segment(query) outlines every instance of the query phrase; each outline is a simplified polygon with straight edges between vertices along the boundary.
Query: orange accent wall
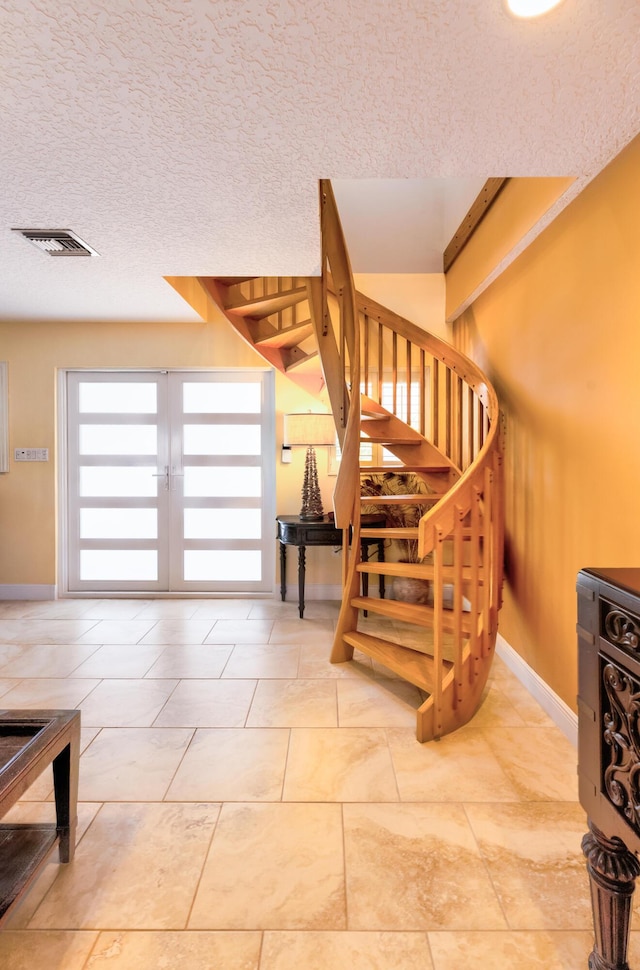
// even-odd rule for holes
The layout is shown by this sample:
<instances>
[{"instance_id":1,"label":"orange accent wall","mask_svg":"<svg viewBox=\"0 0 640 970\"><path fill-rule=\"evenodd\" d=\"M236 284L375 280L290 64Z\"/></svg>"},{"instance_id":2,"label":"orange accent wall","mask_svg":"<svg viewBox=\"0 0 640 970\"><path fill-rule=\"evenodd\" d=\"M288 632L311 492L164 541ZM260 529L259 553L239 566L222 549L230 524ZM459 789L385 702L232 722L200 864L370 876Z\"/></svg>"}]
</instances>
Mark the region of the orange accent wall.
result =
<instances>
[{"instance_id":1,"label":"orange accent wall","mask_svg":"<svg viewBox=\"0 0 640 970\"><path fill-rule=\"evenodd\" d=\"M462 306L469 302L477 288L481 285L527 234L567 191L574 182L574 178L550 177L509 178L501 192L476 229L469 243L463 248L446 275L446 320L454 319Z\"/></svg>"},{"instance_id":2,"label":"orange accent wall","mask_svg":"<svg viewBox=\"0 0 640 970\"><path fill-rule=\"evenodd\" d=\"M582 567L638 566L640 556L640 135L595 179L453 325L454 344L477 361L497 388L506 416L506 581L499 633L574 711L577 689L576 605L575 576Z\"/></svg>"}]
</instances>

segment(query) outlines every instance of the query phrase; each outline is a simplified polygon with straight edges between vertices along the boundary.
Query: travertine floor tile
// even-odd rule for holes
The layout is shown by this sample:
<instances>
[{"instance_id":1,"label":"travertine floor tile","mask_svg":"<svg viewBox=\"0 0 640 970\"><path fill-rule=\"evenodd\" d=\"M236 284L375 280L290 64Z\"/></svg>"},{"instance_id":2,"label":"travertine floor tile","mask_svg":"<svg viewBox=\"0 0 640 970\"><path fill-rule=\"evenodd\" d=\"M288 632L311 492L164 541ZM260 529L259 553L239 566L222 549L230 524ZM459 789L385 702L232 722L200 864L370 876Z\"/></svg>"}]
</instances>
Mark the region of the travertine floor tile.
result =
<instances>
[{"instance_id":1,"label":"travertine floor tile","mask_svg":"<svg viewBox=\"0 0 640 970\"><path fill-rule=\"evenodd\" d=\"M309 644L303 643L301 647L298 674L300 678L315 679L369 679L373 677L372 660L358 651L354 652L353 662L332 664L330 661L331 645L326 643L318 644Z\"/></svg>"},{"instance_id":2,"label":"travertine floor tile","mask_svg":"<svg viewBox=\"0 0 640 970\"><path fill-rule=\"evenodd\" d=\"M296 678L298 671L300 647L294 644L273 644L239 644L234 647L222 674L223 678L253 677L258 678Z\"/></svg>"},{"instance_id":3,"label":"travertine floor tile","mask_svg":"<svg viewBox=\"0 0 640 970\"><path fill-rule=\"evenodd\" d=\"M88 966L87 970L161 970L258 970L260 957L261 937L260 932L170 932L137 931L133 932L112 932L100 933Z\"/></svg>"},{"instance_id":4,"label":"travertine floor tile","mask_svg":"<svg viewBox=\"0 0 640 970\"><path fill-rule=\"evenodd\" d=\"M240 620L248 618L253 606L253 601L249 600L235 600L213 599L215 600L199 601L196 604L196 609L193 615L194 619L207 619L214 620L225 619Z\"/></svg>"},{"instance_id":5,"label":"travertine floor tile","mask_svg":"<svg viewBox=\"0 0 640 970\"><path fill-rule=\"evenodd\" d=\"M88 726L111 727L145 727L151 725L175 688L178 682L164 679L121 679L119 680L103 680L81 706L83 724Z\"/></svg>"},{"instance_id":6,"label":"travertine floor tile","mask_svg":"<svg viewBox=\"0 0 640 970\"><path fill-rule=\"evenodd\" d=\"M524 718L517 708L506 695L500 683L489 682L484 692L481 705L470 723L477 729L486 726L497 727L502 726L514 728L524 727L526 723Z\"/></svg>"},{"instance_id":7,"label":"travertine floor tile","mask_svg":"<svg viewBox=\"0 0 640 970\"><path fill-rule=\"evenodd\" d=\"M189 922L189 928L245 929L249 928L306 929L345 929L344 866L342 854L342 831L340 805L275 804L224 804L202 876Z\"/></svg>"},{"instance_id":8,"label":"travertine floor tile","mask_svg":"<svg viewBox=\"0 0 640 970\"><path fill-rule=\"evenodd\" d=\"M578 796L577 761L575 749L557 728L534 727L512 728L497 728L492 726L482 730L504 772L516 789L519 799L525 801L577 801Z\"/></svg>"},{"instance_id":9,"label":"travertine floor tile","mask_svg":"<svg viewBox=\"0 0 640 970\"><path fill-rule=\"evenodd\" d=\"M171 645L156 649L163 649L156 661L145 675L150 678L209 679L220 678L233 649L231 645L207 644L197 644L195 645Z\"/></svg>"},{"instance_id":10,"label":"travertine floor tile","mask_svg":"<svg viewBox=\"0 0 640 970\"><path fill-rule=\"evenodd\" d=\"M578 970L587 967L588 956L593 946L593 937L587 932L488 932L428 933L433 960L434 970L450 970L462 966L467 970L539 970Z\"/></svg>"},{"instance_id":11,"label":"travertine floor tile","mask_svg":"<svg viewBox=\"0 0 640 970\"><path fill-rule=\"evenodd\" d=\"M336 691L335 683L331 681L281 680L259 680L247 721L247 727L337 727Z\"/></svg>"},{"instance_id":12,"label":"travertine floor tile","mask_svg":"<svg viewBox=\"0 0 640 970\"><path fill-rule=\"evenodd\" d=\"M256 680L182 680L155 720L155 726L216 727L240 727L244 726L256 686Z\"/></svg>"},{"instance_id":13,"label":"travertine floor tile","mask_svg":"<svg viewBox=\"0 0 640 970\"><path fill-rule=\"evenodd\" d=\"M352 805L343 806L344 817L349 929L369 930L506 929L505 920L462 806L450 804Z\"/></svg>"},{"instance_id":14,"label":"travertine floor tile","mask_svg":"<svg viewBox=\"0 0 640 970\"><path fill-rule=\"evenodd\" d=\"M93 654L70 674L74 677L123 678L137 678L144 677L161 654L164 648L159 646L137 644L134 650L130 644L108 644L93 648Z\"/></svg>"},{"instance_id":15,"label":"travertine floor tile","mask_svg":"<svg viewBox=\"0 0 640 970\"><path fill-rule=\"evenodd\" d=\"M106 620L94 621L90 630L79 637L77 642L99 644L138 644L154 625L156 621L152 619L144 620L139 619L119 620Z\"/></svg>"},{"instance_id":16,"label":"travertine floor tile","mask_svg":"<svg viewBox=\"0 0 640 970\"><path fill-rule=\"evenodd\" d=\"M36 679L27 678L20 681L17 685L2 696L2 707L9 709L73 709L79 707L83 700L88 697L101 682L95 679L61 679Z\"/></svg>"},{"instance_id":17,"label":"travertine floor tile","mask_svg":"<svg viewBox=\"0 0 640 970\"><path fill-rule=\"evenodd\" d=\"M272 619L216 619L210 632L205 639L204 643L225 643L229 644L244 643L268 643L273 623Z\"/></svg>"},{"instance_id":18,"label":"travertine floor tile","mask_svg":"<svg viewBox=\"0 0 640 970\"><path fill-rule=\"evenodd\" d=\"M104 728L83 754L80 763L79 798L83 800L100 801L158 801L162 799L186 751L193 734L193 729L175 728Z\"/></svg>"},{"instance_id":19,"label":"travertine floor tile","mask_svg":"<svg viewBox=\"0 0 640 970\"><path fill-rule=\"evenodd\" d=\"M166 795L166 800L237 801L278 801L281 797L290 732L286 729L250 729L218 728L197 730Z\"/></svg>"},{"instance_id":20,"label":"travertine floor tile","mask_svg":"<svg viewBox=\"0 0 640 970\"><path fill-rule=\"evenodd\" d=\"M434 970L425 933L381 932L282 932L266 931L259 970L347 970ZM453 970L453 965L447 969Z\"/></svg>"},{"instance_id":21,"label":"travertine floor tile","mask_svg":"<svg viewBox=\"0 0 640 970\"><path fill-rule=\"evenodd\" d=\"M20 682L20 679L8 679L2 678L0 681L0 696L4 695L15 687L17 687ZM0 701L0 707L3 705Z\"/></svg>"},{"instance_id":22,"label":"travertine floor tile","mask_svg":"<svg viewBox=\"0 0 640 970\"><path fill-rule=\"evenodd\" d=\"M87 614L91 607L100 601L73 599L62 599L60 600L32 600L10 601L0 604L0 618L25 619L33 620L42 618L53 619L60 619L89 618Z\"/></svg>"},{"instance_id":23,"label":"travertine floor tile","mask_svg":"<svg viewBox=\"0 0 640 970\"><path fill-rule=\"evenodd\" d=\"M499 656L495 658L483 705L471 724L441 741L420 745L415 738L415 716L421 693L357 651L354 663L329 663L339 602L308 601L301 621L292 588L288 599L89 599L48 602L0 601L0 707L79 707L82 712L80 796L78 853L71 866L60 866L54 854L0 933L0 967L7 970L215 970L459 970L574 970L585 965L593 944L588 880L580 845L587 821L577 801L576 752ZM48 767L12 809L8 819L28 822L54 819L52 770ZM369 632L400 638L409 628L371 614L359 622ZM640 933L631 932L630 966L640 966ZM633 927L640 927L640 897L634 908Z\"/></svg>"},{"instance_id":24,"label":"travertine floor tile","mask_svg":"<svg viewBox=\"0 0 640 970\"><path fill-rule=\"evenodd\" d=\"M29 924L30 928L65 928L180 929L184 928L220 807L213 804L150 804L122 803L104 805L78 847L73 864L63 868Z\"/></svg>"},{"instance_id":25,"label":"travertine floor tile","mask_svg":"<svg viewBox=\"0 0 640 970\"><path fill-rule=\"evenodd\" d=\"M32 620L24 619L10 619L0 618L0 642L7 643L28 644L49 644L58 643L62 644L78 642L97 642L90 640L80 640L85 636L98 624L94 619L37 619Z\"/></svg>"},{"instance_id":26,"label":"travertine floor tile","mask_svg":"<svg viewBox=\"0 0 640 970\"><path fill-rule=\"evenodd\" d=\"M22 677L39 678L62 678L68 676L87 660L95 651L97 647L72 644L40 644L28 646L17 656L2 667L0 671L2 677L18 678ZM89 677L96 675L85 674Z\"/></svg>"},{"instance_id":27,"label":"travertine floor tile","mask_svg":"<svg viewBox=\"0 0 640 970\"><path fill-rule=\"evenodd\" d=\"M381 729L292 728L283 799L290 801L372 801L381 802L398 800L398 792L385 731Z\"/></svg>"},{"instance_id":28,"label":"travertine floor tile","mask_svg":"<svg viewBox=\"0 0 640 970\"><path fill-rule=\"evenodd\" d=\"M83 614L83 618L90 619L132 620L139 616L146 606L157 600L131 599L105 599L100 601L89 602L89 606Z\"/></svg>"},{"instance_id":29,"label":"travertine floor tile","mask_svg":"<svg viewBox=\"0 0 640 970\"><path fill-rule=\"evenodd\" d=\"M518 797L514 786L507 777L482 733L467 728L432 743L420 744L416 739L414 728L398 729L390 728L387 733L401 800L422 802L517 801Z\"/></svg>"},{"instance_id":30,"label":"travertine floor tile","mask_svg":"<svg viewBox=\"0 0 640 970\"><path fill-rule=\"evenodd\" d=\"M50 970L83 970L98 934L94 932L52 931L45 932L4 929L0 934L0 965L7 970L33 970L39 968Z\"/></svg>"},{"instance_id":31,"label":"travertine floor tile","mask_svg":"<svg viewBox=\"0 0 640 970\"><path fill-rule=\"evenodd\" d=\"M385 680L379 679L372 681L346 679L337 681L339 718L339 727L413 727L415 732L416 712L422 701L421 695L416 687L404 681L389 678Z\"/></svg>"},{"instance_id":32,"label":"travertine floor tile","mask_svg":"<svg viewBox=\"0 0 640 970\"><path fill-rule=\"evenodd\" d=\"M151 629L142 637L140 644L202 644L211 630L215 621L206 619L195 619L174 618L157 620Z\"/></svg>"},{"instance_id":33,"label":"travertine floor tile","mask_svg":"<svg viewBox=\"0 0 640 970\"><path fill-rule=\"evenodd\" d=\"M557 730L551 718L528 692L526 688L511 675L510 679L496 682L503 694L514 707L528 726L547 727Z\"/></svg>"},{"instance_id":34,"label":"travertine floor tile","mask_svg":"<svg viewBox=\"0 0 640 970\"><path fill-rule=\"evenodd\" d=\"M138 619L189 619L193 618L200 606L200 601L196 600L172 599L166 600L160 599L156 599L144 605L136 615Z\"/></svg>"},{"instance_id":35,"label":"travertine floor tile","mask_svg":"<svg viewBox=\"0 0 640 970\"><path fill-rule=\"evenodd\" d=\"M317 643L325 645L332 640L334 626L332 620L322 619L312 619L308 617L306 611L304 619L275 619L270 637L270 643L284 643L303 644Z\"/></svg>"},{"instance_id":36,"label":"travertine floor tile","mask_svg":"<svg viewBox=\"0 0 640 970\"><path fill-rule=\"evenodd\" d=\"M510 928L527 930L544 929L589 929L592 921L586 868L580 846L582 837L586 831L586 816L578 804L540 802L514 805L466 805L466 812Z\"/></svg>"}]
</instances>

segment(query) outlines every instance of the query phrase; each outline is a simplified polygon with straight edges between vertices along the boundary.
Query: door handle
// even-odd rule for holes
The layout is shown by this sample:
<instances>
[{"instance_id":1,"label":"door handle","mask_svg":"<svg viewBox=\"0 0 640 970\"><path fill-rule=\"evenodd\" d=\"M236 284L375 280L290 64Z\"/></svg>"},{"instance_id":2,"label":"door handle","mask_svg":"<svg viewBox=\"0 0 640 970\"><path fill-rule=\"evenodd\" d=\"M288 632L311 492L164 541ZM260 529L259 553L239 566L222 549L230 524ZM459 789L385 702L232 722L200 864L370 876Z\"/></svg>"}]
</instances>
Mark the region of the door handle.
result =
<instances>
[{"instance_id":1,"label":"door handle","mask_svg":"<svg viewBox=\"0 0 640 970\"><path fill-rule=\"evenodd\" d=\"M165 464L165 468L164 472L152 473L152 477L159 477L165 479L164 486L165 490L169 490L169 466Z\"/></svg>"}]
</instances>

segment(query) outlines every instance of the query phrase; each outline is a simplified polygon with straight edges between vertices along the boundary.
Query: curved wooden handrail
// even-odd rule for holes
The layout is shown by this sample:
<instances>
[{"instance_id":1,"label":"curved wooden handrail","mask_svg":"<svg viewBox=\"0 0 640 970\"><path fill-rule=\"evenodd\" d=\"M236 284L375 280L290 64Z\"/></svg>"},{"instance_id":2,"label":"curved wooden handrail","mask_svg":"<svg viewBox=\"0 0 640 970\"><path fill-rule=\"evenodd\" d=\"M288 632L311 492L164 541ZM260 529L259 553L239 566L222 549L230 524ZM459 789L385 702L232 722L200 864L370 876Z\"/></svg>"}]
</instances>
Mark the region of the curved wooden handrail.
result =
<instances>
[{"instance_id":1,"label":"curved wooden handrail","mask_svg":"<svg viewBox=\"0 0 640 970\"><path fill-rule=\"evenodd\" d=\"M359 316L356 305L351 266L332 188L328 179L320 182L321 202L322 252L323 277L332 281L331 288L339 303L339 320L333 331L340 351L341 371L339 375L326 372L325 376L330 396L336 384L341 388L348 387L349 397L347 401L341 461L333 497L334 516L338 527L344 529L359 523L360 506L359 499L358 459L360 444L360 412L358 391L360 384L360 347ZM330 310L325 289L323 317L325 328L330 320Z\"/></svg>"}]
</instances>

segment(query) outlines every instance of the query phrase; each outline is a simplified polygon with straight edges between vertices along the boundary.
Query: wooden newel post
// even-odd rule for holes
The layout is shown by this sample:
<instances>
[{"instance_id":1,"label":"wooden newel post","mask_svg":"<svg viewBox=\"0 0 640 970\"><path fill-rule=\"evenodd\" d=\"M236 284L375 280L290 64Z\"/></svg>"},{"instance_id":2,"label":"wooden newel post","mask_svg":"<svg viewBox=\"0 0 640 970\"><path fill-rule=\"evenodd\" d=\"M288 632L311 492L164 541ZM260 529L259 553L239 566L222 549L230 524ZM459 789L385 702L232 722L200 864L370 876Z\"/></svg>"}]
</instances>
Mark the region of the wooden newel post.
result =
<instances>
[{"instance_id":1,"label":"wooden newel post","mask_svg":"<svg viewBox=\"0 0 640 970\"><path fill-rule=\"evenodd\" d=\"M632 902L636 878L640 873L640 862L619 838L608 839L589 819L590 831L582 839L582 849L586 859L590 883L595 939L594 948L589 958L589 970L630 970L627 958Z\"/></svg>"}]
</instances>

